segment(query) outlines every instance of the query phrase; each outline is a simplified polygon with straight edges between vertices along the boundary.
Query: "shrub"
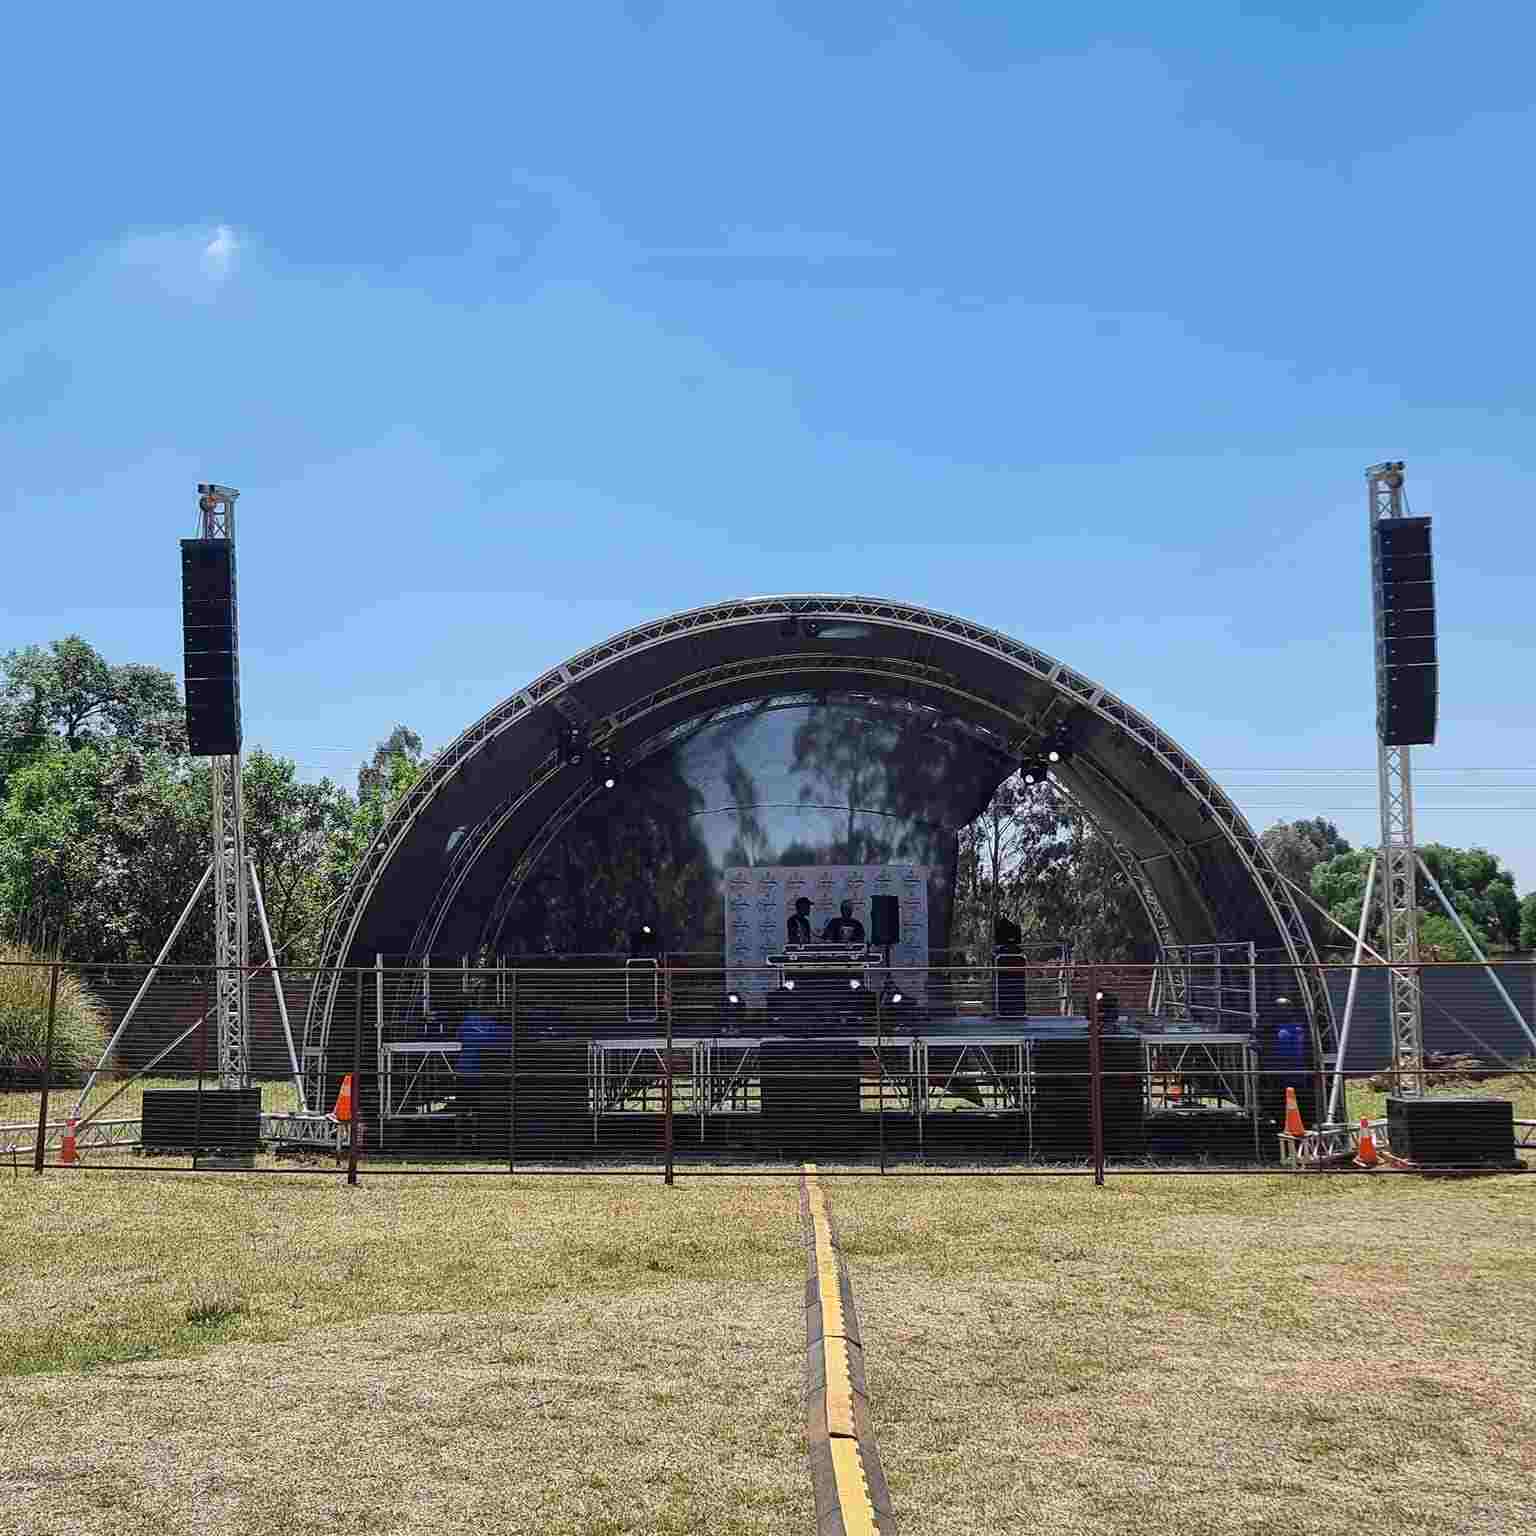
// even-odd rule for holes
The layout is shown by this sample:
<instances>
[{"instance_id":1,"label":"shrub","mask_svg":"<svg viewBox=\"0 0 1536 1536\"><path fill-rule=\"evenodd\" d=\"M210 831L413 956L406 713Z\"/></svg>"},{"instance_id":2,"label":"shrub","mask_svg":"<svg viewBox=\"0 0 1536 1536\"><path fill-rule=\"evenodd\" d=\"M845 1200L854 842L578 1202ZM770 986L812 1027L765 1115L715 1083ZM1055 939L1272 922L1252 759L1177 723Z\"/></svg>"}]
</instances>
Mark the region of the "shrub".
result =
<instances>
[{"instance_id":1,"label":"shrub","mask_svg":"<svg viewBox=\"0 0 1536 1536\"><path fill-rule=\"evenodd\" d=\"M21 945L0 943L0 1086L6 1081L39 1083L46 1054L50 967L46 959ZM107 1012L72 969L60 970L56 1007L52 1058L54 1080L74 1080L96 1064L107 1038Z\"/></svg>"}]
</instances>

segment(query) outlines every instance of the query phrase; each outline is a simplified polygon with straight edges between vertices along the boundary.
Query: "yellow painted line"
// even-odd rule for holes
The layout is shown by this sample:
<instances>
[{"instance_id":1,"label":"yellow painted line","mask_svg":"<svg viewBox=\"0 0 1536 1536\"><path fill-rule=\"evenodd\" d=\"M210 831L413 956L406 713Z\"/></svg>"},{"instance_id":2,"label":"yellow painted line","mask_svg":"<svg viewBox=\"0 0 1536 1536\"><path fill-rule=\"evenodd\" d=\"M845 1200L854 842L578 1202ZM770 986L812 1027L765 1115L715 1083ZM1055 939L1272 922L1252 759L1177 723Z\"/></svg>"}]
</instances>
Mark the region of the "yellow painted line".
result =
<instances>
[{"instance_id":1,"label":"yellow painted line","mask_svg":"<svg viewBox=\"0 0 1536 1536\"><path fill-rule=\"evenodd\" d=\"M849 1365L846 1340L840 1337L826 1337L823 1342L826 1382L826 1410L829 1436L856 1437L851 1376Z\"/></svg>"},{"instance_id":2,"label":"yellow painted line","mask_svg":"<svg viewBox=\"0 0 1536 1536\"><path fill-rule=\"evenodd\" d=\"M821 1344L828 1437L838 1506L846 1536L878 1536L875 1514L857 1434L846 1320L843 1307L840 1260L831 1242L828 1201L816 1175L816 1165L804 1164L808 1207L812 1224L814 1265L822 1327Z\"/></svg>"},{"instance_id":3,"label":"yellow painted line","mask_svg":"<svg viewBox=\"0 0 1536 1536\"><path fill-rule=\"evenodd\" d=\"M846 1536L877 1536L873 1507L864 1473L863 1465L857 1440L834 1437L830 1443L835 1483Z\"/></svg>"}]
</instances>

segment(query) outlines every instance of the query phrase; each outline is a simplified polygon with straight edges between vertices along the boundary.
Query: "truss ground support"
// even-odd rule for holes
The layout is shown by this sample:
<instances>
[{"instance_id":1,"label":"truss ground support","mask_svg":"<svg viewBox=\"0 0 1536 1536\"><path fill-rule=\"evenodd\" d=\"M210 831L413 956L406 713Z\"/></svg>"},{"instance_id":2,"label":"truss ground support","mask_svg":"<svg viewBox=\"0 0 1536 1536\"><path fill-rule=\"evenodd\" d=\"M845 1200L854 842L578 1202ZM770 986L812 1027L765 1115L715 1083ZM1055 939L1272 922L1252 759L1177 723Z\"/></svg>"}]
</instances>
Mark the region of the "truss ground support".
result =
<instances>
[{"instance_id":1,"label":"truss ground support","mask_svg":"<svg viewBox=\"0 0 1536 1536\"><path fill-rule=\"evenodd\" d=\"M1365 884L1361 915L1353 955L1353 965L1348 986L1332 1086L1327 1104L1325 1119L1330 1125L1337 1120L1338 1108L1341 1103L1347 1050L1360 973L1379 863L1379 853L1372 853Z\"/></svg>"},{"instance_id":2,"label":"truss ground support","mask_svg":"<svg viewBox=\"0 0 1536 1536\"><path fill-rule=\"evenodd\" d=\"M96 1064L87 1077L75 1105L74 1112L78 1118L99 1075L127 1030L141 1003L184 927L213 874L211 862L204 872L163 945L154 964L147 973L118 1026L104 1048Z\"/></svg>"}]
</instances>

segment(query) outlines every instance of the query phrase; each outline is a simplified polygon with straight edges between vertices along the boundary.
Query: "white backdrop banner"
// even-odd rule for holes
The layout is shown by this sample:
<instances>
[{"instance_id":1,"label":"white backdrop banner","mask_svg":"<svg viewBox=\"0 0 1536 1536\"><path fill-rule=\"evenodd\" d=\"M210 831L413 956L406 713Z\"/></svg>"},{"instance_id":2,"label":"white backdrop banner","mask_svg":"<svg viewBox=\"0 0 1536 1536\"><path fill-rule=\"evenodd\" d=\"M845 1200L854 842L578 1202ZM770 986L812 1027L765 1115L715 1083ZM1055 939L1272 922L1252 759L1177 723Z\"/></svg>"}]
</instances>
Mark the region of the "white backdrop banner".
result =
<instances>
[{"instance_id":1,"label":"white backdrop banner","mask_svg":"<svg viewBox=\"0 0 1536 1536\"><path fill-rule=\"evenodd\" d=\"M724 934L728 985L740 990L747 1006L760 1006L775 977L763 969L766 955L783 951L788 935L788 922L802 896L811 902L809 920L813 938L820 940L829 923L840 916L841 903L849 901L868 938L871 932L871 897L880 893L897 896L900 928L898 942L889 948L892 968L915 968L900 978L904 990L910 986L914 995L923 995L928 957L928 866L884 865L727 867L724 872Z\"/></svg>"}]
</instances>

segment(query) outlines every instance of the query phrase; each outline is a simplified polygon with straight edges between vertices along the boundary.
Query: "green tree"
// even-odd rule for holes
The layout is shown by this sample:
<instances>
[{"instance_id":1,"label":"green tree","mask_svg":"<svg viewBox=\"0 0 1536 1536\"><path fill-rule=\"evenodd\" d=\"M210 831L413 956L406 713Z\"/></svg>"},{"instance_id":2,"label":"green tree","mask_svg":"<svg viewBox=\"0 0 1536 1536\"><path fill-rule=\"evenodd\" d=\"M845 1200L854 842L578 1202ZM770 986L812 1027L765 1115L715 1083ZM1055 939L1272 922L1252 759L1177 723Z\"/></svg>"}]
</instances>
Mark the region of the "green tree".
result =
<instances>
[{"instance_id":1,"label":"green tree","mask_svg":"<svg viewBox=\"0 0 1536 1536\"><path fill-rule=\"evenodd\" d=\"M1357 932L1364 896L1364 887L1372 856L1372 850L1360 849L1340 853L1314 866L1309 877L1310 888L1315 899L1350 933ZM1347 940L1338 929L1325 924L1327 948L1347 947Z\"/></svg>"},{"instance_id":2,"label":"green tree","mask_svg":"<svg viewBox=\"0 0 1536 1536\"><path fill-rule=\"evenodd\" d=\"M11 933L73 958L105 962L152 960L209 860L207 771L127 741L103 740L70 748L57 739L12 773L0 811L0 910ZM174 958L187 959L206 955L212 932L207 912L200 912L184 933Z\"/></svg>"},{"instance_id":3,"label":"green tree","mask_svg":"<svg viewBox=\"0 0 1536 1536\"><path fill-rule=\"evenodd\" d=\"M420 735L403 724L397 724L383 741L377 744L370 760L358 769L356 802L360 805L379 792L387 790L395 774L394 764L398 758L419 767L423 765L423 744Z\"/></svg>"},{"instance_id":4,"label":"green tree","mask_svg":"<svg viewBox=\"0 0 1536 1536\"><path fill-rule=\"evenodd\" d=\"M1520 912L1512 875L1501 867L1501 859L1481 848L1457 849L1431 843L1420 848L1421 855L1446 895L1466 923L1477 931L1480 944L1486 949L1488 941L1511 948L1519 944ZM1420 876L1420 906L1438 910L1438 904Z\"/></svg>"},{"instance_id":5,"label":"green tree","mask_svg":"<svg viewBox=\"0 0 1536 1536\"><path fill-rule=\"evenodd\" d=\"M1333 822L1321 817L1274 823L1260 836L1261 843L1282 875L1305 891L1310 889L1312 871L1322 863L1352 850ZM1321 950L1332 946L1342 938L1316 910L1299 900L1300 907L1315 944Z\"/></svg>"},{"instance_id":6,"label":"green tree","mask_svg":"<svg viewBox=\"0 0 1536 1536\"><path fill-rule=\"evenodd\" d=\"M162 669L135 663L111 666L92 645L76 634L42 647L34 645L7 653L0 662L0 773L40 749L53 737L72 750L109 739L132 743L146 749L179 752L185 748L184 720L175 677Z\"/></svg>"},{"instance_id":7,"label":"green tree","mask_svg":"<svg viewBox=\"0 0 1536 1536\"><path fill-rule=\"evenodd\" d=\"M1482 849L1457 849L1430 843L1419 850L1442 890L1485 953L1497 945L1514 945L1520 942L1521 910L1510 874L1502 869L1498 858ZM1311 878L1312 895L1352 932L1358 929L1371 850L1357 850L1339 855L1314 867ZM1473 956L1421 873L1415 896L1420 913L1420 939L1427 952L1425 958L1470 960ZM1367 941L1379 951L1382 945L1382 920L1377 889ZM1345 949L1348 942L1335 929L1332 944Z\"/></svg>"},{"instance_id":8,"label":"green tree","mask_svg":"<svg viewBox=\"0 0 1536 1536\"><path fill-rule=\"evenodd\" d=\"M1524 896L1519 905L1520 922L1518 943L1521 949L1527 951L1536 950L1536 890Z\"/></svg>"},{"instance_id":9,"label":"green tree","mask_svg":"<svg viewBox=\"0 0 1536 1536\"><path fill-rule=\"evenodd\" d=\"M326 778L316 783L299 782L295 763L258 748L245 759L242 779L248 852L256 868L275 945L285 964L305 964L313 961L322 935L324 913L335 892L331 869L336 850L353 838L357 808L349 795ZM264 949L258 936L252 936L252 954L264 959Z\"/></svg>"},{"instance_id":10,"label":"green tree","mask_svg":"<svg viewBox=\"0 0 1536 1536\"><path fill-rule=\"evenodd\" d=\"M348 814L345 822L338 827L331 844L326 870L329 900L333 901L344 892L363 856L383 828L394 808L425 771L426 764L419 756L404 752L382 755L376 750L374 760L376 771L363 770L359 777L365 784L364 794L355 802L342 791L342 800Z\"/></svg>"}]
</instances>

